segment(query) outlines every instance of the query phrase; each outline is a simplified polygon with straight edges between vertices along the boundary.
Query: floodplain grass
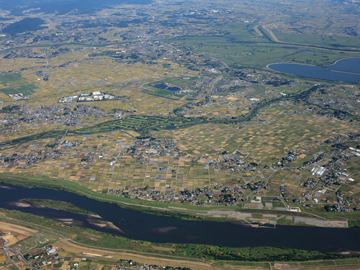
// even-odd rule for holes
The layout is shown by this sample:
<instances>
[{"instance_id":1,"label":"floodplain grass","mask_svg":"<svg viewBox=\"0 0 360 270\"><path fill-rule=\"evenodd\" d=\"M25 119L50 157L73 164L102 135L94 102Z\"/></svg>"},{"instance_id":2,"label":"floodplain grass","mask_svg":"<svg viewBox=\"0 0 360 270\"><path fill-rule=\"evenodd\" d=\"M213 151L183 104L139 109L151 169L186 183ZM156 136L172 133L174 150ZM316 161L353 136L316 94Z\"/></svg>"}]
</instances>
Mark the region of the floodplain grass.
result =
<instances>
[{"instance_id":1,"label":"floodplain grass","mask_svg":"<svg viewBox=\"0 0 360 270\"><path fill-rule=\"evenodd\" d=\"M337 60L344 58L356 57L359 53L328 51L323 49L298 47L292 48L284 46L284 44L277 44L269 43L267 44L255 42L228 42L226 37L202 37L185 36L174 39L165 40L168 42L183 49L192 51L195 53L212 57L219 59L227 64L231 67L239 69L244 68L253 68L264 69L267 65L284 61L291 63L296 63L316 65L318 66L331 65Z\"/></svg>"},{"instance_id":2,"label":"floodplain grass","mask_svg":"<svg viewBox=\"0 0 360 270\"><path fill-rule=\"evenodd\" d=\"M269 263L265 262L234 262L228 261L226 262L216 262L213 264L218 265L226 268L233 269L238 269L238 267L244 267L245 270L245 267L254 267L254 269L271 269L271 267Z\"/></svg>"},{"instance_id":3,"label":"floodplain grass","mask_svg":"<svg viewBox=\"0 0 360 270\"><path fill-rule=\"evenodd\" d=\"M282 42L297 43L307 45L307 44L324 46L336 48L341 50L342 48L347 49L351 49L358 48L360 45L359 39L356 37L345 36L331 35L307 35L301 34L303 35L296 34L282 33L276 32L278 33L274 33L278 39Z\"/></svg>"},{"instance_id":4,"label":"floodplain grass","mask_svg":"<svg viewBox=\"0 0 360 270\"><path fill-rule=\"evenodd\" d=\"M340 265L355 264L360 264L360 259L350 259L348 260L336 260L336 265Z\"/></svg>"}]
</instances>

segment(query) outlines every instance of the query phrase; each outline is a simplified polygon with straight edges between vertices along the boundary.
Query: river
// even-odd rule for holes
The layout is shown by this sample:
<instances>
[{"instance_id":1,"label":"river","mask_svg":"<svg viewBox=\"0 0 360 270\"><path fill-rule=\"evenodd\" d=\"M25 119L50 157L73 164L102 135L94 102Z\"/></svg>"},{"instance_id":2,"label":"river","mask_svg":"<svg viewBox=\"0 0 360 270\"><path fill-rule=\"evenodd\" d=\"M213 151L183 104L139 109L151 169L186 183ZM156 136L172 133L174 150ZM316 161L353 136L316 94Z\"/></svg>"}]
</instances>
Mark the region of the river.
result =
<instances>
[{"instance_id":1,"label":"river","mask_svg":"<svg viewBox=\"0 0 360 270\"><path fill-rule=\"evenodd\" d=\"M101 231L120 235L132 239L154 242L187 243L205 244L221 246L238 247L272 246L311 250L315 250L332 252L349 250L360 251L360 237L359 230L353 229L341 229L294 226L276 226L276 228L255 228L243 225L239 222L219 222L197 221L187 221L147 214L121 208L116 205L97 201L68 192L38 188L27 188L8 186L10 188L0 188L0 207L43 216L54 219L74 219L78 225ZM46 208L26 207L19 206L15 202L26 198L50 199L68 202L80 208L94 212L121 229L121 231L108 228L98 227L88 222L88 216L69 213L65 211Z\"/></svg>"}]
</instances>

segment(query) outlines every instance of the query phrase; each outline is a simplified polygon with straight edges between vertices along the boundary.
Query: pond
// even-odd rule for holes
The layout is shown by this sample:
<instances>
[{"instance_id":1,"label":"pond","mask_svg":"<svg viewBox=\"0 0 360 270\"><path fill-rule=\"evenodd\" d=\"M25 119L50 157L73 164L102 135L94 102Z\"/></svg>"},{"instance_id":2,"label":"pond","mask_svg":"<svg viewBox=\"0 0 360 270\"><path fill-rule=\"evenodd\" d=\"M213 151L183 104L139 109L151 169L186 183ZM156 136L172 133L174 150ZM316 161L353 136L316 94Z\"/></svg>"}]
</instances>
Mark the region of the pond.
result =
<instances>
[{"instance_id":1,"label":"pond","mask_svg":"<svg viewBox=\"0 0 360 270\"><path fill-rule=\"evenodd\" d=\"M238 247L272 246L311 250L318 250L332 252L349 250L360 251L360 235L358 230L352 228L344 229L292 226L276 226L276 228L256 228L245 225L239 222L219 222L197 221L180 220L172 218L146 214L118 207L117 205L101 202L77 195L69 192L39 188L26 188L7 186L7 188L0 188L0 208L14 209L24 212L48 217L54 219L72 219L77 225L97 230L120 235L132 239L154 242L167 243L187 243L206 244L219 246ZM26 198L49 199L68 202L78 207L98 214L105 220L112 222L118 229L104 228L88 223L88 216L69 213L64 211L47 208L26 207L16 202Z\"/></svg>"},{"instance_id":2,"label":"pond","mask_svg":"<svg viewBox=\"0 0 360 270\"><path fill-rule=\"evenodd\" d=\"M153 87L155 87L161 89L166 89L168 86L165 84L158 84Z\"/></svg>"},{"instance_id":3,"label":"pond","mask_svg":"<svg viewBox=\"0 0 360 270\"><path fill-rule=\"evenodd\" d=\"M181 89L182 88L176 87L168 87L167 90L172 91L177 91Z\"/></svg>"}]
</instances>

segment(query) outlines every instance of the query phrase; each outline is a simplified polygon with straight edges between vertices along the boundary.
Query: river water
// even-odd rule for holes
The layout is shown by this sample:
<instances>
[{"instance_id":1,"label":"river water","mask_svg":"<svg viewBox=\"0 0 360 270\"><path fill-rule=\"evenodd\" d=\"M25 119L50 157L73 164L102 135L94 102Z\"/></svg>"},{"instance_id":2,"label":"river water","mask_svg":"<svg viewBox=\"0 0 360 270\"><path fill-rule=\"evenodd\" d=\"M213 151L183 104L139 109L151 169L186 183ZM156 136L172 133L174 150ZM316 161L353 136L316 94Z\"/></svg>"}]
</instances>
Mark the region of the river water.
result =
<instances>
[{"instance_id":1,"label":"river water","mask_svg":"<svg viewBox=\"0 0 360 270\"><path fill-rule=\"evenodd\" d=\"M360 231L352 228L344 229L292 226L276 226L276 228L255 228L243 225L239 222L220 222L188 221L146 214L121 208L116 205L101 202L67 192L40 188L26 188L7 186L10 188L0 188L0 207L48 217L54 219L74 219L78 225L101 231L120 235L128 238L152 242L169 243L191 243L233 247L275 246L309 250L317 250L330 252L351 250L360 252ZM121 231L108 228L98 227L88 222L88 217L84 215L74 214L60 210L32 207L22 207L14 203L25 198L49 199L69 202L80 208L94 212L121 229Z\"/></svg>"}]
</instances>

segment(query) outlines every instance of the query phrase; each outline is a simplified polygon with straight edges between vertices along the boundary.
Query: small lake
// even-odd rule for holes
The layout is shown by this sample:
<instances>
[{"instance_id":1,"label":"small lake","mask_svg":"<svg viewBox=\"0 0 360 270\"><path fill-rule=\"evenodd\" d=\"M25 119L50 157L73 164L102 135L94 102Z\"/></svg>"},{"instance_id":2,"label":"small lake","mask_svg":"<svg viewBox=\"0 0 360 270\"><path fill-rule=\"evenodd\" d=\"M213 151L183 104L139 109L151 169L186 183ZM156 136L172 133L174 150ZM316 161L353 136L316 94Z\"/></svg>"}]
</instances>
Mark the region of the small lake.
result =
<instances>
[{"instance_id":1,"label":"small lake","mask_svg":"<svg viewBox=\"0 0 360 270\"><path fill-rule=\"evenodd\" d=\"M359 229L342 229L294 226L278 226L274 228L255 228L246 226L239 222L218 222L196 221L178 220L173 218L151 215L121 208L116 205L97 201L68 192L38 188L26 188L6 186L10 188L0 188L0 207L48 217L54 219L73 219L75 224L100 231L116 234L132 239L163 243L190 243L232 247L274 246L310 250L318 250L332 252L349 250L360 251L360 236ZM69 213L64 211L46 208L24 207L15 203L24 198L50 199L69 202L80 208L96 213L106 220L111 222L121 230L103 228L90 223L87 216Z\"/></svg>"},{"instance_id":2,"label":"small lake","mask_svg":"<svg viewBox=\"0 0 360 270\"><path fill-rule=\"evenodd\" d=\"M161 89L165 89L171 91L177 91L181 89L180 87L175 87L177 86L170 87L164 83L162 83L160 84L154 85L154 87Z\"/></svg>"},{"instance_id":3,"label":"small lake","mask_svg":"<svg viewBox=\"0 0 360 270\"><path fill-rule=\"evenodd\" d=\"M356 83L360 83L360 58L350 58L337 61L334 65L323 67L314 66L310 65L296 64L284 63L272 64L268 66L270 69L281 72L293 75L317 79L329 80Z\"/></svg>"}]
</instances>

